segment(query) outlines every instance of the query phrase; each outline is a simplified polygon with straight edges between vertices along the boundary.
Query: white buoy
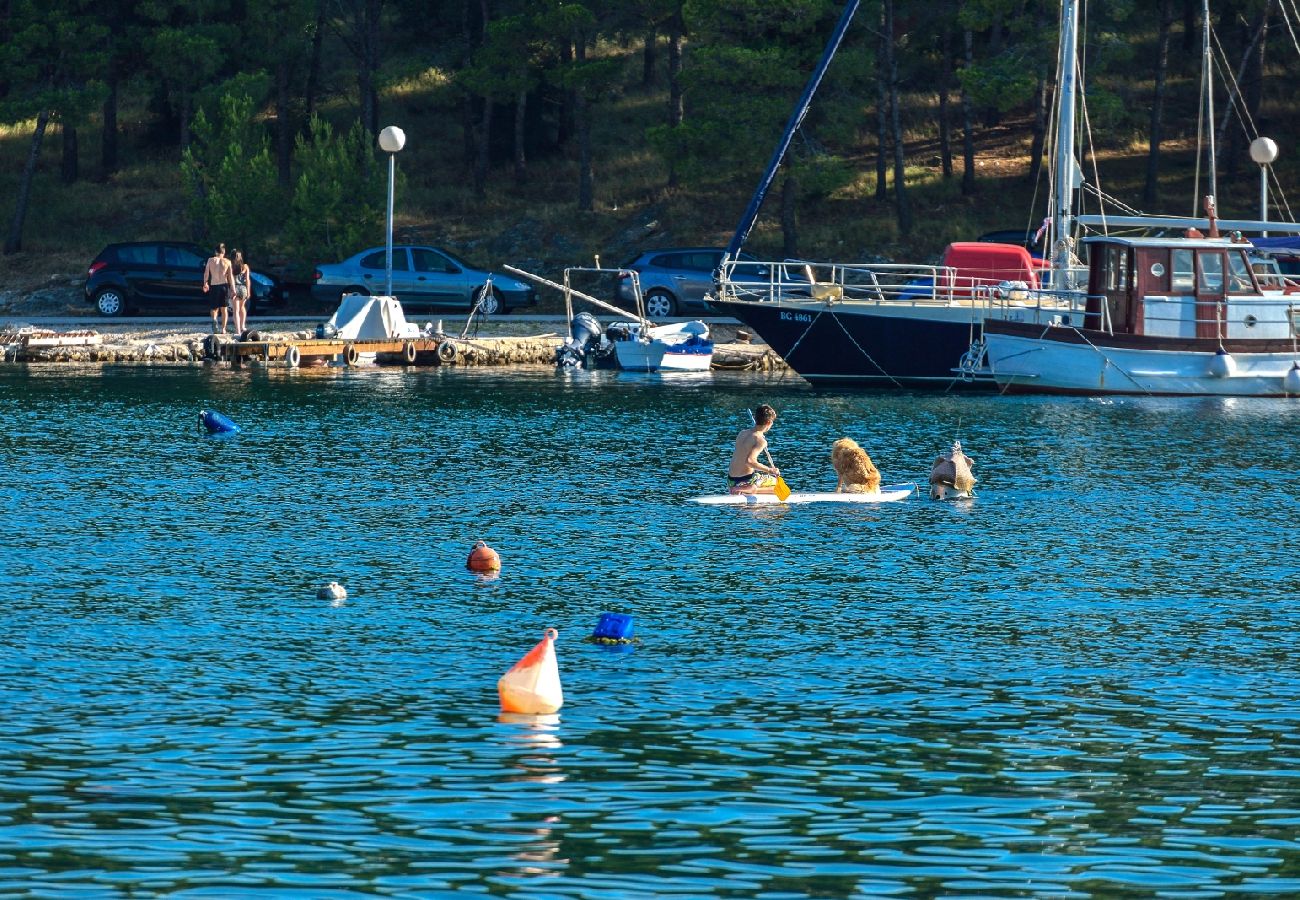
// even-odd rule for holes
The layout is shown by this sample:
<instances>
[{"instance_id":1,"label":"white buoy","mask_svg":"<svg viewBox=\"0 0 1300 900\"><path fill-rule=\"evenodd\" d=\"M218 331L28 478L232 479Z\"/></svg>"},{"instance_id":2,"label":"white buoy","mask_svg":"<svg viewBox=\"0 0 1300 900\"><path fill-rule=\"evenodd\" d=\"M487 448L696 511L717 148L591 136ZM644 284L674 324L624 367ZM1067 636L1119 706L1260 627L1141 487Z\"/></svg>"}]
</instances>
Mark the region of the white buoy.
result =
<instances>
[{"instance_id":1,"label":"white buoy","mask_svg":"<svg viewBox=\"0 0 1300 900\"><path fill-rule=\"evenodd\" d=\"M338 601L347 599L347 591L341 584L336 581L332 581L318 589L317 595L317 599Z\"/></svg>"},{"instance_id":2,"label":"white buoy","mask_svg":"<svg viewBox=\"0 0 1300 900\"><path fill-rule=\"evenodd\" d=\"M1220 347L1210 362L1209 373L1214 377L1224 378L1231 377L1236 374L1237 365L1235 360L1227 351Z\"/></svg>"},{"instance_id":3,"label":"white buoy","mask_svg":"<svg viewBox=\"0 0 1300 900\"><path fill-rule=\"evenodd\" d=\"M1284 390L1289 394L1293 394L1300 395L1300 362L1296 362L1284 377Z\"/></svg>"}]
</instances>

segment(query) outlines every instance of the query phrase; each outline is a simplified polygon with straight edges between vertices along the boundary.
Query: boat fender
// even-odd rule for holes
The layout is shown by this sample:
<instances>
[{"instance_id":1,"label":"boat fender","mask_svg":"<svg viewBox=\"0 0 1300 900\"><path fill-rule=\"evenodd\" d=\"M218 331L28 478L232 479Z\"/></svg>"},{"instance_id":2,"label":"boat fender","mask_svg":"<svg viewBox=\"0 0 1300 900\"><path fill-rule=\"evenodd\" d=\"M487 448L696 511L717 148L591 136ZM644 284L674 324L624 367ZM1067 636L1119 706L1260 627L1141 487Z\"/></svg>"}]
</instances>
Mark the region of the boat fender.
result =
<instances>
[{"instance_id":1,"label":"boat fender","mask_svg":"<svg viewBox=\"0 0 1300 900\"><path fill-rule=\"evenodd\" d=\"M1235 360L1227 351L1220 347L1210 361L1209 372L1211 376L1221 378L1231 377L1236 374L1237 365Z\"/></svg>"},{"instance_id":2,"label":"boat fender","mask_svg":"<svg viewBox=\"0 0 1300 900\"><path fill-rule=\"evenodd\" d=\"M473 547L468 557L466 565L470 570L478 572L488 572L499 571L501 567L499 554L484 542L480 540Z\"/></svg>"},{"instance_id":3,"label":"boat fender","mask_svg":"<svg viewBox=\"0 0 1300 900\"><path fill-rule=\"evenodd\" d=\"M617 613L601 613L596 626L588 639L589 642L609 646L626 646L636 644L638 640L634 635L634 623L632 615Z\"/></svg>"},{"instance_id":4,"label":"boat fender","mask_svg":"<svg viewBox=\"0 0 1300 900\"><path fill-rule=\"evenodd\" d=\"M347 344L344 349L343 354L345 364L350 367L356 367L359 361L359 353L353 344Z\"/></svg>"},{"instance_id":5,"label":"boat fender","mask_svg":"<svg viewBox=\"0 0 1300 900\"><path fill-rule=\"evenodd\" d=\"M535 646L498 680L498 688L501 712L509 713L543 715L557 712L563 704L563 696L554 644L559 635L555 628L547 628L542 640Z\"/></svg>"},{"instance_id":6,"label":"boat fender","mask_svg":"<svg viewBox=\"0 0 1300 900\"><path fill-rule=\"evenodd\" d=\"M438 344L437 351L437 355L439 360L444 363L452 363L456 358L458 350L457 346L451 341L444 341Z\"/></svg>"},{"instance_id":7,"label":"boat fender","mask_svg":"<svg viewBox=\"0 0 1300 900\"><path fill-rule=\"evenodd\" d=\"M345 588L336 581L331 581L318 589L317 594L317 599L339 601L347 599L347 592Z\"/></svg>"},{"instance_id":8,"label":"boat fender","mask_svg":"<svg viewBox=\"0 0 1300 900\"><path fill-rule=\"evenodd\" d=\"M1283 381L1284 388L1287 393L1300 395L1300 362L1295 362L1292 367L1285 375Z\"/></svg>"},{"instance_id":9,"label":"boat fender","mask_svg":"<svg viewBox=\"0 0 1300 900\"><path fill-rule=\"evenodd\" d=\"M411 365L415 363L417 355L417 351L414 343L408 341L403 346L403 360L407 365Z\"/></svg>"},{"instance_id":10,"label":"boat fender","mask_svg":"<svg viewBox=\"0 0 1300 900\"><path fill-rule=\"evenodd\" d=\"M240 432L240 427L226 416L219 412L208 410L202 410L199 415L199 426L211 434L233 434Z\"/></svg>"},{"instance_id":11,"label":"boat fender","mask_svg":"<svg viewBox=\"0 0 1300 900\"><path fill-rule=\"evenodd\" d=\"M284 356L284 360L286 365L291 368L297 368L301 361L301 356L299 348L295 345L290 344L286 349Z\"/></svg>"}]
</instances>

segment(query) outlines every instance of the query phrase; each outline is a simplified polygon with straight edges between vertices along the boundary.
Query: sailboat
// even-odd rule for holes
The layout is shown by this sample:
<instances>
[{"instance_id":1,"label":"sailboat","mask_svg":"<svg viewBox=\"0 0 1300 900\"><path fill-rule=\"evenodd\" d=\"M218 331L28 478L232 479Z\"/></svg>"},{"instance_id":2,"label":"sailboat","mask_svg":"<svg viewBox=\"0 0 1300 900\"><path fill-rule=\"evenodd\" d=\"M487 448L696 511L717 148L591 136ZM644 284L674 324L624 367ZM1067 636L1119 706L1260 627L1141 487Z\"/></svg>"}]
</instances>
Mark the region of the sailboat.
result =
<instances>
[{"instance_id":1,"label":"sailboat","mask_svg":"<svg viewBox=\"0 0 1300 900\"><path fill-rule=\"evenodd\" d=\"M737 259L770 183L858 4L850 2L729 245L710 305L752 327L801 377L816 385L950 389L967 387L1044 389L1050 382L1038 364L1048 365L1048 356L1023 352L1025 340L1077 334L1098 325L1099 304L1088 280L1103 277L1080 262L1078 230L1085 225L1131 225L1135 222L1076 215L1074 195L1083 182L1074 142L1078 84L1078 1L1062 0L1061 9L1052 196L1044 229L1049 258L1036 261L1022 246L957 242L948 247L939 265L922 266L869 263L755 262ZM1264 316L1242 309L1240 328L1257 329ZM1284 304L1270 304L1269 322L1288 315ZM1276 338L1280 323L1250 333ZM1146 381L1139 390L1153 390Z\"/></svg>"}]
</instances>

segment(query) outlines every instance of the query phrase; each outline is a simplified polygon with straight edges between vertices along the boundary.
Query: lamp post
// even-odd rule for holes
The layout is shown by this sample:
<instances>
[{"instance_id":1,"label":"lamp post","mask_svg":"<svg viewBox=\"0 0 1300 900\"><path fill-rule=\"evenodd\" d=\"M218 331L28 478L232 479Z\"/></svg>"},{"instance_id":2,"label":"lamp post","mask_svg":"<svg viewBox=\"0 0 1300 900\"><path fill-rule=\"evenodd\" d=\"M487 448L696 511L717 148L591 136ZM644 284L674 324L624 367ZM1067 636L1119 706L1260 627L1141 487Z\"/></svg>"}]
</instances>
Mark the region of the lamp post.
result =
<instances>
[{"instance_id":1,"label":"lamp post","mask_svg":"<svg viewBox=\"0 0 1300 900\"><path fill-rule=\"evenodd\" d=\"M381 149L389 155L386 230L385 270L386 274L385 295L392 297L392 260L395 160L395 154L403 149L405 142L405 134L401 128L391 125L384 128L378 136L378 142Z\"/></svg>"},{"instance_id":2,"label":"lamp post","mask_svg":"<svg viewBox=\"0 0 1300 900\"><path fill-rule=\"evenodd\" d=\"M1267 167L1277 158L1278 152L1277 144L1271 139L1266 137L1258 137L1251 142L1249 149L1252 160L1260 165L1260 219L1263 223L1268 221L1267 203ZM1267 237L1267 231L1262 231L1263 236Z\"/></svg>"}]
</instances>

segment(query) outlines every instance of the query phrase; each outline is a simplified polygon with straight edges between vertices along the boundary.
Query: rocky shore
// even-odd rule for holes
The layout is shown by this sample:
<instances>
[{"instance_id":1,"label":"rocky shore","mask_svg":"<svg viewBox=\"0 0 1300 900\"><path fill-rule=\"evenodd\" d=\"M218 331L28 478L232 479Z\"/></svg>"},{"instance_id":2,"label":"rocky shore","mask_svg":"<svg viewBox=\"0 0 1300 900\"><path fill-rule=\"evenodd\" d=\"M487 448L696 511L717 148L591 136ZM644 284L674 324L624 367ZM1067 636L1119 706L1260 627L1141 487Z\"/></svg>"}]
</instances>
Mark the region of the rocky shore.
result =
<instances>
[{"instance_id":1,"label":"rocky shore","mask_svg":"<svg viewBox=\"0 0 1300 900\"><path fill-rule=\"evenodd\" d=\"M191 365L215 362L230 355L221 353L222 345L237 340L231 335L216 335L192 323L131 327L130 322L115 322L98 327L10 324L0 330L0 357L6 362L45 363L133 363ZM557 333L503 334L526 330L530 322L497 322L473 336L450 335L448 342L454 345L454 353L441 358L420 359L420 363L461 367L490 366L552 365L563 336ZM736 325L714 324L715 341L714 368L743 371L773 371L786 368L784 362L767 346L738 340ZM269 322L255 325L250 341L291 343L311 340L315 335L315 325L301 322Z\"/></svg>"}]
</instances>

